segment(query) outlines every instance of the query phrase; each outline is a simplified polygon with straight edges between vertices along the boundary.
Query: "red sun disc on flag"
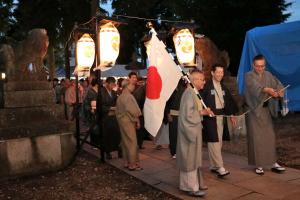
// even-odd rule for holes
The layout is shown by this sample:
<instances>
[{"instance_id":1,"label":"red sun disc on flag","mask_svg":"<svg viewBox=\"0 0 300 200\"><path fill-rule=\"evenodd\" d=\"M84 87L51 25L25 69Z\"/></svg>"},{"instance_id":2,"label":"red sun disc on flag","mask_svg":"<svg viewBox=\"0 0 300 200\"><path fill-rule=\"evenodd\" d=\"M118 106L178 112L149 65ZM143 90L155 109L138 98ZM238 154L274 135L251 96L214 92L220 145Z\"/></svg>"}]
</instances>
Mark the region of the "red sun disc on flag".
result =
<instances>
[{"instance_id":1,"label":"red sun disc on flag","mask_svg":"<svg viewBox=\"0 0 300 200\"><path fill-rule=\"evenodd\" d=\"M162 80L160 75L158 72L156 67L154 66L150 66L148 69L147 81L146 86L146 97L149 99L158 99L160 98L160 94L162 89Z\"/></svg>"}]
</instances>

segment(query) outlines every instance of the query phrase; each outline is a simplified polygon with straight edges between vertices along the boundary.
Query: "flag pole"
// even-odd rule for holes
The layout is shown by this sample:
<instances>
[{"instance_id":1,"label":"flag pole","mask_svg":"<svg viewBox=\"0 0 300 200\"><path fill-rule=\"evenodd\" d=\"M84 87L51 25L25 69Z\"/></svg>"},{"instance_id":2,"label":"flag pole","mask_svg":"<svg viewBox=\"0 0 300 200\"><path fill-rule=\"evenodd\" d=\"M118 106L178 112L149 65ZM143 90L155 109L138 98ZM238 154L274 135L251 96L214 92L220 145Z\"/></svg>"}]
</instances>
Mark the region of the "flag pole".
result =
<instances>
[{"instance_id":1,"label":"flag pole","mask_svg":"<svg viewBox=\"0 0 300 200\"><path fill-rule=\"evenodd\" d=\"M178 65L177 65L182 74L183 74L183 78L187 81L194 91L201 102L201 103L206 110L208 108L204 102L202 97L199 92L194 86L190 80L187 73L183 71L181 67Z\"/></svg>"}]
</instances>

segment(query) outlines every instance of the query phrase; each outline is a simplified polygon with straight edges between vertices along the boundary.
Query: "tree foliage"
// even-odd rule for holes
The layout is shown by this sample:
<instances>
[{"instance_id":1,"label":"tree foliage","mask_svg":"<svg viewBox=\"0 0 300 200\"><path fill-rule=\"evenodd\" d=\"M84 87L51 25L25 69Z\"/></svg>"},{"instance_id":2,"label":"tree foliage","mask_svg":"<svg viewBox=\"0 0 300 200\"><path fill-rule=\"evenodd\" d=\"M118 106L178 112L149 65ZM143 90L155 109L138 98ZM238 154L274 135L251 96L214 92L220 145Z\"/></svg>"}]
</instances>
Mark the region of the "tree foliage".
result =
<instances>
[{"instance_id":1,"label":"tree foliage","mask_svg":"<svg viewBox=\"0 0 300 200\"><path fill-rule=\"evenodd\" d=\"M5 30L5 36L18 40L22 40L27 34L29 30L36 28L46 28L49 39L49 51L54 51L58 63L62 63L62 57L57 54L63 54L63 48L68 39L75 23L75 22L82 23L90 19L91 15L91 0L75 0L77 1L69 0L23 0L13 1L5 0L4 3L0 3L0 15L2 20L2 15L7 16L3 21L7 23L3 26L0 19L0 31ZM9 19L13 19L13 23L9 23ZM13 6L12 2L16 2ZM7 11L2 13L2 10ZM53 58L49 60L55 60Z\"/></svg>"},{"instance_id":2,"label":"tree foliage","mask_svg":"<svg viewBox=\"0 0 300 200\"><path fill-rule=\"evenodd\" d=\"M13 37L17 39L21 39L26 35L28 31L34 28L45 28L49 37L51 43L57 40L58 36L60 21L60 11L59 0L19 0L15 10L14 11L13 15L16 21L11 28L9 34Z\"/></svg>"},{"instance_id":3,"label":"tree foliage","mask_svg":"<svg viewBox=\"0 0 300 200\"><path fill-rule=\"evenodd\" d=\"M0 36L3 35L5 35L8 30L11 23L13 23L12 15L13 7L13 0L3 0L1 1L0 2Z\"/></svg>"},{"instance_id":4,"label":"tree foliage","mask_svg":"<svg viewBox=\"0 0 300 200\"><path fill-rule=\"evenodd\" d=\"M231 61L230 70L235 73L238 66L244 38L246 31L254 27L284 22L290 15L282 13L291 5L283 0L246 0L242 1L236 0L149 0L145 1L139 0L111 0L114 14L134 16L146 18L177 20L187 21L194 20L199 28L195 31L206 35L212 39L220 49L228 50ZM21 41L30 29L37 28L43 28L47 29L50 41L50 45L62 47L68 38L75 22L82 23L88 21L91 17L91 4L96 4L109 2L106 0L19 0L2 0L0 3L0 36L5 35ZM128 25L118 27L121 34L121 47L118 62L127 63L131 61L132 53L141 54L140 50L144 48L141 39L148 30L145 26L148 20L127 19ZM154 21L157 31L162 27L168 30L175 24L166 22L160 23Z\"/></svg>"},{"instance_id":5,"label":"tree foliage","mask_svg":"<svg viewBox=\"0 0 300 200\"><path fill-rule=\"evenodd\" d=\"M150 0L146 1L126 0L113 0L112 6L115 10L115 14L128 15L149 18L158 18L174 20L183 20L187 21L194 20L199 27L196 32L204 34L211 38L216 43L219 48L227 50L229 53L231 60L230 70L234 73L236 73L239 62L241 52L246 31L257 26L261 26L283 22L288 18L290 14L282 14L291 4L284 1L286 0L266 0L262 1L258 0L247 0L243 1L235 0ZM124 45L127 50L128 57L133 48L132 46L140 39L142 30L143 32L146 21L138 21L130 20L130 25L128 25L127 34L125 37L131 36ZM168 26L172 26L172 24L168 24Z\"/></svg>"}]
</instances>

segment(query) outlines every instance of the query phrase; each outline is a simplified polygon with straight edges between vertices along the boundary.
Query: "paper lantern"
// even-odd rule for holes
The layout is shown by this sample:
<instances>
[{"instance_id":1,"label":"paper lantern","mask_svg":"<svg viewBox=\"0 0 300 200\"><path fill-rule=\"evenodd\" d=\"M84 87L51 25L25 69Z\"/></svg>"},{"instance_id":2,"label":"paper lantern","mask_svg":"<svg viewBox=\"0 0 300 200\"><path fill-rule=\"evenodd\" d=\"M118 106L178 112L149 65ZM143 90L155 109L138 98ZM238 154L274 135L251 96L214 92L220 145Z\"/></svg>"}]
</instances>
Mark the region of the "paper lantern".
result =
<instances>
[{"instance_id":1,"label":"paper lantern","mask_svg":"<svg viewBox=\"0 0 300 200\"><path fill-rule=\"evenodd\" d=\"M194 61L195 55L194 42L194 38L189 29L181 29L173 36L173 40L176 52L177 58L179 62L182 66L195 66Z\"/></svg>"},{"instance_id":2,"label":"paper lantern","mask_svg":"<svg viewBox=\"0 0 300 200\"><path fill-rule=\"evenodd\" d=\"M76 48L76 58L77 60L76 73L77 71L79 76L83 74L89 74L90 69L92 66L94 62L95 56L95 43L93 39L91 38L89 34L85 34L77 41Z\"/></svg>"},{"instance_id":3,"label":"paper lantern","mask_svg":"<svg viewBox=\"0 0 300 200\"><path fill-rule=\"evenodd\" d=\"M117 29L113 24L112 22L109 22L105 24L100 26L99 37L98 35L99 40L100 64L100 68L103 72L104 71L108 69L113 65L114 65L119 54L120 39L120 35Z\"/></svg>"},{"instance_id":4,"label":"paper lantern","mask_svg":"<svg viewBox=\"0 0 300 200\"><path fill-rule=\"evenodd\" d=\"M5 80L6 79L6 75L3 71L1 74L1 80Z\"/></svg>"}]
</instances>

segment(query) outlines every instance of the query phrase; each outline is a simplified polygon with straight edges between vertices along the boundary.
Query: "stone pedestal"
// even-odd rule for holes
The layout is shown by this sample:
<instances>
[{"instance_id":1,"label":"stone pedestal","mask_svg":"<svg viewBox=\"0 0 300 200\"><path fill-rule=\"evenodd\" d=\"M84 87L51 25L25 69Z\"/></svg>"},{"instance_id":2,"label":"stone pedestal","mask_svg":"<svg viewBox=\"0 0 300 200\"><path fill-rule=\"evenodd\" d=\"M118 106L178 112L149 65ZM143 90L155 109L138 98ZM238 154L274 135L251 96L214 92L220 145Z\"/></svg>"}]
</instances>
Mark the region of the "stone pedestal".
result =
<instances>
[{"instance_id":1,"label":"stone pedestal","mask_svg":"<svg viewBox=\"0 0 300 200\"><path fill-rule=\"evenodd\" d=\"M75 151L75 142L73 125L64 119L64 114L63 105L58 105L54 103L54 92L50 83L46 81L29 81L27 82L12 82L4 83L3 90L3 102L4 108L0 108L0 177L4 177L35 174L60 169L67 165Z\"/></svg>"}]
</instances>

